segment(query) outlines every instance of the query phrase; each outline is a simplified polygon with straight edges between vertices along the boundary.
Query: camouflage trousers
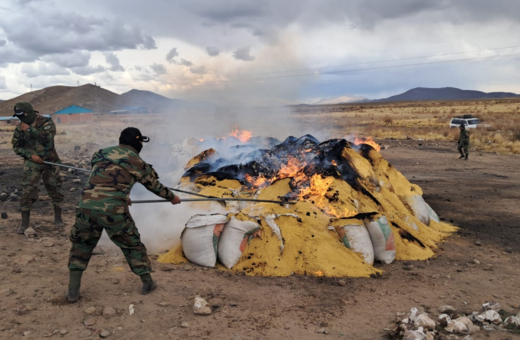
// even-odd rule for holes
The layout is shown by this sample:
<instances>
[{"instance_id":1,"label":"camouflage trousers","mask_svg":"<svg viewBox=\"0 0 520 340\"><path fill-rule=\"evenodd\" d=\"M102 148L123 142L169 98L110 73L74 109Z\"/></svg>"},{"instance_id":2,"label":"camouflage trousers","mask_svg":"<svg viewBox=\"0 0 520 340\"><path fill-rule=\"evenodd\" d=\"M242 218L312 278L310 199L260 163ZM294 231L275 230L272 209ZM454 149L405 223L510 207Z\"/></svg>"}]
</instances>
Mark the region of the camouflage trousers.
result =
<instances>
[{"instance_id":1,"label":"camouflage trousers","mask_svg":"<svg viewBox=\"0 0 520 340\"><path fill-rule=\"evenodd\" d=\"M104 229L109 237L122 251L132 271L139 276L150 273L152 268L148 257L146 248L140 239L140 235L136 226L129 212L118 214L112 214L90 209L80 209L78 208L76 212L76 221L70 232L70 239L72 246L70 251L68 267L70 271L82 271L86 270L94 249L96 246Z\"/></svg>"},{"instance_id":2,"label":"camouflage trousers","mask_svg":"<svg viewBox=\"0 0 520 340\"><path fill-rule=\"evenodd\" d=\"M458 149L459 153L463 156L468 156L469 154L469 144L458 144ZM463 152L464 150L464 154Z\"/></svg>"},{"instance_id":3,"label":"camouflage trousers","mask_svg":"<svg viewBox=\"0 0 520 340\"><path fill-rule=\"evenodd\" d=\"M61 187L62 187L62 180L59 174L59 166L40 165L30 161L26 161L24 165L22 181L21 183L23 191L20 202L22 211L29 211L33 204L38 198L38 190L40 179L43 179L46 190L48 194L52 199L54 205L59 206L64 198Z\"/></svg>"}]
</instances>

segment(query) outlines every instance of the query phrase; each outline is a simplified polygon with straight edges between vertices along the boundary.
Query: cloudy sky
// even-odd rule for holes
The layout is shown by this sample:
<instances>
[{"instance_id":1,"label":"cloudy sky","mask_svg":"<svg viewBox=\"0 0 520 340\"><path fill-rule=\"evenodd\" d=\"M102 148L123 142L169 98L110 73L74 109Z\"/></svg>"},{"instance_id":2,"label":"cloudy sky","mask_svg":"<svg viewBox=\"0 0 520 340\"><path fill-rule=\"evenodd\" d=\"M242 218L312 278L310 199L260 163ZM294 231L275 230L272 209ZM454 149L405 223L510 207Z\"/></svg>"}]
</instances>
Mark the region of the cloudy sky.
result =
<instances>
[{"instance_id":1,"label":"cloudy sky","mask_svg":"<svg viewBox=\"0 0 520 340\"><path fill-rule=\"evenodd\" d=\"M94 82L116 93L122 93L134 88L153 91L169 97L229 104L261 104L315 102L320 99L351 95L379 98L399 93L414 87L444 87L449 86L486 91L508 91L520 93L520 40L517 35L520 30L520 0L293 0L190 0L182 1L100 0L78 1L54 0L1 0L0 8L0 99L8 99L34 89L60 84L73 86Z\"/></svg>"}]
</instances>

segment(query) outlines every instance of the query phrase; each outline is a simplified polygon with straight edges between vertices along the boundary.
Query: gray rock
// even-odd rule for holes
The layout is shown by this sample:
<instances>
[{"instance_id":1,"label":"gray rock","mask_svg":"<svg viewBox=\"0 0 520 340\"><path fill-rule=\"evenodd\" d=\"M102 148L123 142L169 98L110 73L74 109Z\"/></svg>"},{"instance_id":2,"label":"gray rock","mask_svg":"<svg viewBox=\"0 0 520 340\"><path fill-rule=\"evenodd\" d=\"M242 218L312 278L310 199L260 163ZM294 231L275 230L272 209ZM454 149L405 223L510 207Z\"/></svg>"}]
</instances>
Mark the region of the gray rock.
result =
<instances>
[{"instance_id":1,"label":"gray rock","mask_svg":"<svg viewBox=\"0 0 520 340\"><path fill-rule=\"evenodd\" d=\"M196 296L195 299L193 308L194 314L199 315L210 315L212 311L210 306L206 300L199 296Z\"/></svg>"},{"instance_id":2,"label":"gray rock","mask_svg":"<svg viewBox=\"0 0 520 340\"><path fill-rule=\"evenodd\" d=\"M83 322L85 326L89 327L94 325L95 323L96 325L96 319L94 317L90 316L86 318L85 318L84 322Z\"/></svg>"},{"instance_id":3,"label":"gray rock","mask_svg":"<svg viewBox=\"0 0 520 340\"><path fill-rule=\"evenodd\" d=\"M87 308L83 311L88 315L92 315L96 312L96 308L93 306Z\"/></svg>"},{"instance_id":4,"label":"gray rock","mask_svg":"<svg viewBox=\"0 0 520 340\"><path fill-rule=\"evenodd\" d=\"M182 322L180 325L180 327L184 328L188 328L189 327L189 323L187 322Z\"/></svg>"},{"instance_id":5,"label":"gray rock","mask_svg":"<svg viewBox=\"0 0 520 340\"><path fill-rule=\"evenodd\" d=\"M25 230L24 235L28 238L35 238L37 235L35 230L31 227L30 227Z\"/></svg>"},{"instance_id":6,"label":"gray rock","mask_svg":"<svg viewBox=\"0 0 520 340\"><path fill-rule=\"evenodd\" d=\"M102 315L107 318L112 317L117 315L117 313L115 309L111 307L105 307L103 310Z\"/></svg>"},{"instance_id":7,"label":"gray rock","mask_svg":"<svg viewBox=\"0 0 520 340\"><path fill-rule=\"evenodd\" d=\"M105 329L103 329L99 334L101 338L106 338L112 333L109 330Z\"/></svg>"},{"instance_id":8,"label":"gray rock","mask_svg":"<svg viewBox=\"0 0 520 340\"><path fill-rule=\"evenodd\" d=\"M68 330L64 328L65 329L62 329L58 332L62 335L66 335L68 332Z\"/></svg>"}]
</instances>

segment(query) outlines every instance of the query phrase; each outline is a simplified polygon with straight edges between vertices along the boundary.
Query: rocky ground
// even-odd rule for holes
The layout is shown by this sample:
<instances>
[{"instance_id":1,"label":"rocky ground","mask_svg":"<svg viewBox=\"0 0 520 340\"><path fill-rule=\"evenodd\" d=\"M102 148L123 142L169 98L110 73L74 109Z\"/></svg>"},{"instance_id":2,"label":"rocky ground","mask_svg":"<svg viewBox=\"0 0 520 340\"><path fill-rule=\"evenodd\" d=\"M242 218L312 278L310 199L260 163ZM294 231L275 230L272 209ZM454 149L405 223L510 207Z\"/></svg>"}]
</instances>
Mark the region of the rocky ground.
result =
<instances>
[{"instance_id":1,"label":"rocky ground","mask_svg":"<svg viewBox=\"0 0 520 340\"><path fill-rule=\"evenodd\" d=\"M520 158L487 153L472 153L468 162L458 160L454 144L417 141L388 141L381 154L413 181L424 189L425 199L442 218L462 228L439 248L437 255L428 261L414 262L395 262L390 265L377 265L385 272L381 277L366 279L310 277L261 278L187 265L177 266L154 263L154 276L160 285L157 291L145 297L139 294L140 280L129 270L123 257L117 248L98 248L82 283L82 300L70 305L64 298L68 282L67 259L69 247L67 233L74 220L74 207L86 177L80 173L64 172L65 216L66 228L62 232L53 228L52 205L41 187L42 200L35 205L31 218L36 237L30 238L13 233L20 221L19 202L22 161L5 145L0 146L0 194L0 212L5 213L0 221L0 339L39 339L43 338L82 339L292 339L368 339L402 338L396 330L396 315L401 321L413 307L428 312L432 320L437 320L440 306L451 305L459 314L469 315L482 309L482 304L489 301L499 301L503 313L516 314L520 311L520 288L518 284L520 252L519 200ZM78 148L61 146L59 151L64 161L80 165L89 159L96 145L88 145ZM520 335L491 323L470 335L474 339L518 339ZM212 310L211 315L195 315L193 309L194 299L198 295L205 299ZM465 335L449 333L439 327L436 339L463 339Z\"/></svg>"}]
</instances>

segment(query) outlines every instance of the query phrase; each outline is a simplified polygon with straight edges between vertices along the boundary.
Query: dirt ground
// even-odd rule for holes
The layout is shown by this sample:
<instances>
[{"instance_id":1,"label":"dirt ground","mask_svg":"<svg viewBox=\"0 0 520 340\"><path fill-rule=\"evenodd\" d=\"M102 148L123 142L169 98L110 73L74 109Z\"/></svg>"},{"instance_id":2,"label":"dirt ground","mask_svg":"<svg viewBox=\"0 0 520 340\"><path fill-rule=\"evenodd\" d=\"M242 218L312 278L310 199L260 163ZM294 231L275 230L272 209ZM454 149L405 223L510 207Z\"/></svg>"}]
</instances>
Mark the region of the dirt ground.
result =
<instances>
[{"instance_id":1,"label":"dirt ground","mask_svg":"<svg viewBox=\"0 0 520 340\"><path fill-rule=\"evenodd\" d=\"M39 238L29 239L14 232L20 221L19 202L0 202L0 212L8 213L8 219L0 219L0 339L39 339L43 338L82 339L98 339L102 330L110 330L109 339L347 339L385 339L385 328L391 328L397 312L407 312L413 307L423 308L438 316L437 307L448 304L463 312L479 311L483 302L498 300L506 311L517 314L520 310L520 287L517 282L520 271L520 209L519 205L520 157L473 152L469 161L459 160L455 145L446 142L396 141L382 142L390 147L381 153L409 179L424 189L424 197L441 218L462 228L441 246L435 258L419 262L395 262L390 265L376 265L385 272L381 277L368 279L309 277L296 276L283 278L248 277L192 265L177 266L154 263L154 276L160 287L149 296L140 296L140 279L129 271L123 256L116 250L102 248L93 258L82 282L82 300L70 305L64 298L68 281L67 263L69 244L67 233L73 223L74 208L86 177L68 174L64 183L66 230L54 231L51 201L37 202L30 217ZM8 147L0 148L0 192L20 190L22 162ZM209 301L215 311L209 316L195 316L192 308L194 295L201 295ZM520 336L497 330L473 334L474 339L516 339ZM113 315L102 316L104 307L112 307L117 312ZM329 334L316 334L319 328L325 328ZM84 310L95 306L92 316ZM132 304L135 312L130 316L129 308ZM79 176L81 183L72 183ZM42 185L40 195L46 195Z\"/></svg>"}]
</instances>

